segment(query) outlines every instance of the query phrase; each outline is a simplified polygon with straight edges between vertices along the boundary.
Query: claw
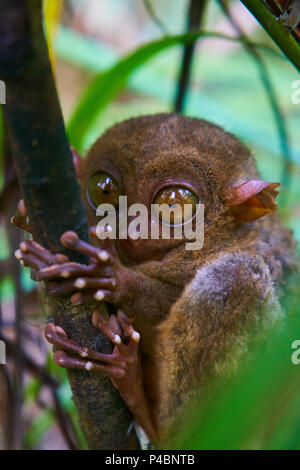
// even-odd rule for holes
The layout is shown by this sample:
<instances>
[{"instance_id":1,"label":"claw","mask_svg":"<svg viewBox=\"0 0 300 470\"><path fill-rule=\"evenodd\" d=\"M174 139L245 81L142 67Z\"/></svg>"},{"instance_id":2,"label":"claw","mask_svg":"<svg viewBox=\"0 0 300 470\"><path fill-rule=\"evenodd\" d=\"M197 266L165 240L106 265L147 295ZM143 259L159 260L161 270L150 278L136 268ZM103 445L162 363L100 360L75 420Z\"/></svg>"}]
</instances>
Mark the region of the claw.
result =
<instances>
[{"instance_id":1,"label":"claw","mask_svg":"<svg viewBox=\"0 0 300 470\"><path fill-rule=\"evenodd\" d=\"M139 343L140 339L140 334L138 332L134 331L131 336L133 340L137 343Z\"/></svg>"},{"instance_id":2,"label":"claw","mask_svg":"<svg viewBox=\"0 0 300 470\"><path fill-rule=\"evenodd\" d=\"M79 278L75 281L74 286L75 287L79 289L84 289L86 286L86 281L84 279L80 278Z\"/></svg>"},{"instance_id":3,"label":"claw","mask_svg":"<svg viewBox=\"0 0 300 470\"><path fill-rule=\"evenodd\" d=\"M22 258L22 254L20 249L19 249L15 251L15 256L17 260L21 260Z\"/></svg>"},{"instance_id":4,"label":"claw","mask_svg":"<svg viewBox=\"0 0 300 470\"><path fill-rule=\"evenodd\" d=\"M65 270L60 273L60 277L64 278L65 279L70 277L70 272L66 270Z\"/></svg>"},{"instance_id":5,"label":"claw","mask_svg":"<svg viewBox=\"0 0 300 470\"><path fill-rule=\"evenodd\" d=\"M21 242L20 244L20 248L23 252L27 252L28 250L26 243L27 242Z\"/></svg>"},{"instance_id":6,"label":"claw","mask_svg":"<svg viewBox=\"0 0 300 470\"><path fill-rule=\"evenodd\" d=\"M94 296L95 300L96 300L100 301L104 299L105 295L103 291L99 290L98 290Z\"/></svg>"}]
</instances>

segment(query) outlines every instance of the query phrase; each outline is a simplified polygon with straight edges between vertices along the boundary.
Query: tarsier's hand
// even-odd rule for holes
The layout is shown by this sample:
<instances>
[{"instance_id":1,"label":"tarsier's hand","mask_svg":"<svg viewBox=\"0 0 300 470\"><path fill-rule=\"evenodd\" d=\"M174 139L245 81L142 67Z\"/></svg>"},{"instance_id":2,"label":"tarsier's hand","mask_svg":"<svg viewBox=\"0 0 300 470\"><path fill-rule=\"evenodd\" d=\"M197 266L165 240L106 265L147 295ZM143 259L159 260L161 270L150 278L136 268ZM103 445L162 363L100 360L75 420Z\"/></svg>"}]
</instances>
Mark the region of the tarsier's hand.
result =
<instances>
[{"instance_id":1,"label":"tarsier's hand","mask_svg":"<svg viewBox=\"0 0 300 470\"><path fill-rule=\"evenodd\" d=\"M46 326L45 335L48 341L56 347L54 358L55 363L61 367L68 369L79 369L97 373L102 373L109 376L114 386L119 392L125 402L132 413L135 419L145 431L150 439L154 442L157 436L156 426L150 409L143 384L142 374L141 357L139 351L140 334L134 330L132 325L134 318L128 318L120 309L115 317L113 314L106 318L97 310L95 310L92 317L93 325L108 337L115 346L111 354L105 354L79 346L78 344L68 338L64 330L60 327L50 323Z\"/></svg>"},{"instance_id":2,"label":"tarsier's hand","mask_svg":"<svg viewBox=\"0 0 300 470\"><path fill-rule=\"evenodd\" d=\"M68 261L68 257L62 254L54 254L33 240L24 241L20 244L20 248L15 254L23 265L31 268L31 278L37 281L44 281L48 292L55 294L72 294L71 301L75 306L85 303L104 300L111 303L116 303L126 297L130 291L129 285L132 279L129 271L121 266L116 253L113 240L105 239L102 248L97 248L79 239L75 232L69 231L62 234L61 243L67 248L86 255L90 258L88 265ZM26 219L26 211L24 203L19 201L17 214L12 218L12 223L29 231L29 225ZM96 236L95 228L91 228L91 235Z\"/></svg>"},{"instance_id":3,"label":"tarsier's hand","mask_svg":"<svg viewBox=\"0 0 300 470\"><path fill-rule=\"evenodd\" d=\"M97 310L95 310L92 317L93 325L110 339L114 345L113 354L105 354L79 346L78 344L68 338L64 330L60 327L50 323L46 326L45 335L48 341L56 347L56 351L54 355L54 361L60 366L69 369L83 369L89 371L101 372L110 377L114 385L122 395L132 388L133 383L141 383L141 375L138 351L138 347L140 336L134 329L132 325L133 318L129 319L123 312L119 310L117 316L111 315L107 319Z\"/></svg>"},{"instance_id":4,"label":"tarsier's hand","mask_svg":"<svg viewBox=\"0 0 300 470\"><path fill-rule=\"evenodd\" d=\"M114 386L119 392L125 402L141 426L145 426L149 434L154 436L153 426L151 416L149 416L148 407L142 380L142 375L141 360L139 352L139 343L140 337L139 333L135 331L132 325L134 318L128 318L120 309L115 317L113 314L106 318L97 310L95 310L92 317L93 325L110 339L115 346L111 354L105 354L79 346L78 344L68 338L64 330L60 327L50 323L46 326L45 335L48 341L56 347L56 351L54 355L54 361L59 366L68 369L78 369L107 375L111 380Z\"/></svg>"},{"instance_id":5,"label":"tarsier's hand","mask_svg":"<svg viewBox=\"0 0 300 470\"><path fill-rule=\"evenodd\" d=\"M33 240L24 241L20 244L20 248L15 254L23 266L31 267L31 277L35 280L45 282L47 290L53 294L73 294L70 301L76 305L103 300L113 303L117 303L128 296L134 289L135 278L132 273L121 265L117 256L113 241L108 239L102 242L102 248L97 248L79 239L75 232L68 231L61 236L61 244L67 248L86 255L90 257L88 265L72 262L64 254L54 254ZM129 318L119 309L117 315L112 314L107 319L96 309L93 314L92 320L95 327L107 336L114 345L113 354L105 354L82 347L68 338L64 330L50 322L46 327L45 332L46 339L56 347L54 359L57 365L69 369L78 369L103 373L109 377L131 411L135 419L144 429L151 440L155 440L157 435L156 427L148 403L143 384L139 346L140 334L134 330L132 325L134 317ZM19 201L17 213L12 219L12 223L30 232L30 225L28 221L24 201ZM91 235L95 237L95 228L91 228Z\"/></svg>"}]
</instances>

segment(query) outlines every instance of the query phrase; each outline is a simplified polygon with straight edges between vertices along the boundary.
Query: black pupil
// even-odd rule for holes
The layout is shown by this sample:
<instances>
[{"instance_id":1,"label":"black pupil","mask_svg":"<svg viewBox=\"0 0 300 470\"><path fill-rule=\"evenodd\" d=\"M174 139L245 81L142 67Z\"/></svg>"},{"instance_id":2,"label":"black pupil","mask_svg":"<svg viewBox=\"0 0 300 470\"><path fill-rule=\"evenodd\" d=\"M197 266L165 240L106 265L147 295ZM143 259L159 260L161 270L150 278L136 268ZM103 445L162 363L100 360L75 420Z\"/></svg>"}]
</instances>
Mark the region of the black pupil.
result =
<instances>
[{"instance_id":1,"label":"black pupil","mask_svg":"<svg viewBox=\"0 0 300 470\"><path fill-rule=\"evenodd\" d=\"M99 204L108 203L118 207L118 199L120 192L118 184L111 176L105 173L100 172L93 175L90 182L89 189L89 195L91 202L94 206L98 206Z\"/></svg>"}]
</instances>

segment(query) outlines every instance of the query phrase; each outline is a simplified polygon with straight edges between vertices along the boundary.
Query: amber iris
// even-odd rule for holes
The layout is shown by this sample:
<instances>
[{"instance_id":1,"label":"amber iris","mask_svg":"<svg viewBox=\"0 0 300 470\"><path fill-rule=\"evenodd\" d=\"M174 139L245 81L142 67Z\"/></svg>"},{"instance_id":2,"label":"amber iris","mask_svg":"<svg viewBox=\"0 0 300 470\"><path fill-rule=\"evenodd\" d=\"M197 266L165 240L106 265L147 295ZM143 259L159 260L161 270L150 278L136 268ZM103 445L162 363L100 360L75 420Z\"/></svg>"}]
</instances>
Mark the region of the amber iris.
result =
<instances>
[{"instance_id":1,"label":"amber iris","mask_svg":"<svg viewBox=\"0 0 300 470\"><path fill-rule=\"evenodd\" d=\"M165 208L159 211L159 216L160 220L167 223L169 222L174 225L179 224L184 222L194 215L196 211L198 200L197 196L193 192L188 189L184 187L178 186L169 186L163 188L157 195L154 200L154 204L160 204L158 205L166 204ZM185 204L190 204L192 208L191 212L184 211Z\"/></svg>"},{"instance_id":2,"label":"amber iris","mask_svg":"<svg viewBox=\"0 0 300 470\"><path fill-rule=\"evenodd\" d=\"M101 204L111 204L118 208L120 192L120 188L116 180L112 176L107 173L103 172L97 172L91 177L88 190L89 198L92 204L97 207Z\"/></svg>"}]
</instances>

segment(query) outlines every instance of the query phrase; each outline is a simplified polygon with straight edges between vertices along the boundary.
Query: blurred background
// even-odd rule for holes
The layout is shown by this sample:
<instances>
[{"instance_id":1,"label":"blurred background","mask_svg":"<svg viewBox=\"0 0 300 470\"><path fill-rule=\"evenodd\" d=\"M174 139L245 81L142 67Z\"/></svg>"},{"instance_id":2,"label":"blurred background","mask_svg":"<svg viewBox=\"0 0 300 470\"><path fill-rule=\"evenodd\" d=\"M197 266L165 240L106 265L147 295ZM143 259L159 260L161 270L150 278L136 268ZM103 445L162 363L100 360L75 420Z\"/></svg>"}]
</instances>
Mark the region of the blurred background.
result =
<instances>
[{"instance_id":1,"label":"blurred background","mask_svg":"<svg viewBox=\"0 0 300 470\"><path fill-rule=\"evenodd\" d=\"M182 85L188 69L186 61L183 66L183 46L178 39L170 42L168 38L186 33L189 21L190 0L44 0L45 27L53 70L71 143L84 155L96 138L113 124L133 116L178 110L188 115L206 119L222 126L239 137L252 150L264 179L283 182L278 207L285 224L293 230L296 240L300 241L300 105L292 102L293 83L300 78L295 68L285 59L265 32L240 1L212 1L203 2L204 7L194 28L211 33L196 41L187 88ZM20 269L13 255L20 240L20 232L9 224L20 197L17 182L9 153L2 140L3 129L1 124L0 139L1 146L0 203L1 212L0 239L0 338L6 342L6 364L0 366L0 448L53 449L87 448L80 429L65 372L57 368L51 359L51 351L42 336L47 310L38 287L30 280L28 269ZM283 381L282 372L290 362L291 340L300 338L300 320L286 326L286 330L279 335L270 353L243 381L243 390L236 387L231 395L248 392L255 389L258 394L248 396L248 408L229 407L227 416L218 413L219 422L228 425L228 416L234 418L229 426L233 433L243 428L243 421L235 422L236 416L252 427L250 433L227 441L221 431L218 438L211 431L211 441L202 440L204 428L190 438L187 430L183 448L212 448L216 446L244 448L300 448L300 411L297 389L300 384L300 370L293 364ZM258 399L265 396L273 405L265 416L266 405L262 406L259 431L249 418L253 409L257 410ZM258 382L275 364L274 350L278 366L274 402L270 397L270 387L274 392L274 383ZM274 418L274 410L278 411L280 387L290 391L280 407L287 411ZM247 46L246 38L261 46L255 48ZM262 423L267 423L268 432L261 432ZM293 302L292 308L297 314L297 306Z\"/></svg>"}]
</instances>

